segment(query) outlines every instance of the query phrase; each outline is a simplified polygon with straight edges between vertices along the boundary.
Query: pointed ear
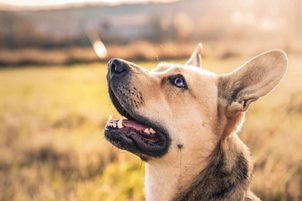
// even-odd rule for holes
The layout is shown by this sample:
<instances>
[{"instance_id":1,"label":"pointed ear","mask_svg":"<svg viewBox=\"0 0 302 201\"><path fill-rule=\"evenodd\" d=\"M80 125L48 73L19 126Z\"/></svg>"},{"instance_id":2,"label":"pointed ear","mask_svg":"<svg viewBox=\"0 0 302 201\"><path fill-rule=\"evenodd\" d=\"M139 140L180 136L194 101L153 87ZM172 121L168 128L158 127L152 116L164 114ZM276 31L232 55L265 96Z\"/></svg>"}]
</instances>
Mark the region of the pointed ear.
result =
<instances>
[{"instance_id":1,"label":"pointed ear","mask_svg":"<svg viewBox=\"0 0 302 201\"><path fill-rule=\"evenodd\" d=\"M228 74L222 75L219 82L219 97L223 99L226 104L227 110L226 110L228 115L231 115L246 111L250 103L265 95L271 91L279 82L285 73L287 69L287 64L288 62L286 54L280 50L270 50L272 51L265 52L257 56L250 60L234 71Z\"/></svg>"},{"instance_id":2,"label":"pointed ear","mask_svg":"<svg viewBox=\"0 0 302 201\"><path fill-rule=\"evenodd\" d=\"M203 47L201 43L199 43L197 47L192 54L190 58L186 63L185 65L189 65L194 66L201 67L202 61L202 49Z\"/></svg>"}]
</instances>

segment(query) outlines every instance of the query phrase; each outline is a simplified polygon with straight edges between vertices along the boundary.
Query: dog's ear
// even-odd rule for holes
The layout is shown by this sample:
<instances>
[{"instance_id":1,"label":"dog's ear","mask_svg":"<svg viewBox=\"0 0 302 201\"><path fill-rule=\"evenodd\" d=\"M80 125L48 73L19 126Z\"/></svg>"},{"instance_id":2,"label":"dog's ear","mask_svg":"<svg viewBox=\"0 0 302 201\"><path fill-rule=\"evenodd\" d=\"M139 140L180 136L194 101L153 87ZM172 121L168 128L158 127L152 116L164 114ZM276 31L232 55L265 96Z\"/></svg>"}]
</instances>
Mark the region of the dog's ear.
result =
<instances>
[{"instance_id":1,"label":"dog's ear","mask_svg":"<svg viewBox=\"0 0 302 201\"><path fill-rule=\"evenodd\" d=\"M271 91L279 82L285 73L287 68L287 56L283 51L279 50L270 50L259 55L250 60L234 71L230 73L222 75L219 82L219 97L226 101L225 102L227 107L227 114L232 115L237 113L246 111L250 103L265 95Z\"/></svg>"},{"instance_id":2,"label":"dog's ear","mask_svg":"<svg viewBox=\"0 0 302 201\"><path fill-rule=\"evenodd\" d=\"M194 66L201 67L202 61L202 49L203 47L201 43L199 43L197 47L192 54L190 58L186 63L185 65L189 65Z\"/></svg>"}]
</instances>

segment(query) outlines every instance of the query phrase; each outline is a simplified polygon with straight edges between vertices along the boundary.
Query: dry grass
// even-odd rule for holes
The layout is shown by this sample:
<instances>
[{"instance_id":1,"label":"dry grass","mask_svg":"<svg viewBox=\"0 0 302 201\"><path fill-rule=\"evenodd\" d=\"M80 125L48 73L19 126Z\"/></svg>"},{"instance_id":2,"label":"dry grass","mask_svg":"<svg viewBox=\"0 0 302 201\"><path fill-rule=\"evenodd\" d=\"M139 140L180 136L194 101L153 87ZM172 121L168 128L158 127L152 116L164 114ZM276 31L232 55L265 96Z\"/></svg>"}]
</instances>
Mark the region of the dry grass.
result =
<instances>
[{"instance_id":1,"label":"dry grass","mask_svg":"<svg viewBox=\"0 0 302 201\"><path fill-rule=\"evenodd\" d=\"M123 151L119 151L104 140L102 129L108 115L118 116L111 104L106 93L105 64L91 64L89 65L76 65L71 67L59 66L48 68L29 67L25 69L1 69L0 77L0 200L73 200L77 201L96 200L108 201L117 200L143 200L143 163L135 157ZM302 184L302 85L301 81L302 75L302 59L297 56L291 56L288 74L277 89L268 96L262 99L252 106L247 115L247 120L242 132L241 136L251 149L256 162L255 173L252 184L252 189L266 201L301 200ZM217 72L225 72L240 64L243 59L229 59L222 62L215 60L207 59L204 65ZM141 65L151 67L155 63L141 63Z\"/></svg>"}]
</instances>

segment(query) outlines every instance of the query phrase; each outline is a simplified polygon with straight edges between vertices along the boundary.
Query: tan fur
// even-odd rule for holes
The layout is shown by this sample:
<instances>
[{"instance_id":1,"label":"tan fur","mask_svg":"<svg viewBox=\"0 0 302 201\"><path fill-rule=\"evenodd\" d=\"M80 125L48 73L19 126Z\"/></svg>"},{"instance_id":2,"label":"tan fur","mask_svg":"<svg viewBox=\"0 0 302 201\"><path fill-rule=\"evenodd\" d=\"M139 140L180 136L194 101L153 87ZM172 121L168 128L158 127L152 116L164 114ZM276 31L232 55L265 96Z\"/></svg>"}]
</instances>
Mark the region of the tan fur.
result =
<instances>
[{"instance_id":1,"label":"tan fur","mask_svg":"<svg viewBox=\"0 0 302 201\"><path fill-rule=\"evenodd\" d=\"M280 80L285 72L287 60L283 52L277 50L264 53L254 58L230 74L218 75L200 68L201 62L200 47L198 47L186 65L177 65L162 63L150 71L146 70L135 65L131 66L132 75L130 83L143 97L144 102L135 109L136 113L149 119L161 125L168 131L171 142L168 152L160 158L150 158L146 165L146 195L147 201L158 201L183 200L180 196L181 192L185 192L203 170L207 169L214 151L219 146L224 154L224 170L229 171L235 167L239 155L245 158L248 166L247 181L252 173L252 164L250 160L249 152L245 145L241 142L237 134L244 120L245 112L249 104L272 90ZM258 200L248 189L248 181L242 187L238 187L233 195L234 200ZM167 77L176 74L182 74L185 78L189 88L185 92L167 82ZM133 97L134 103L139 102L140 96Z\"/></svg>"}]
</instances>

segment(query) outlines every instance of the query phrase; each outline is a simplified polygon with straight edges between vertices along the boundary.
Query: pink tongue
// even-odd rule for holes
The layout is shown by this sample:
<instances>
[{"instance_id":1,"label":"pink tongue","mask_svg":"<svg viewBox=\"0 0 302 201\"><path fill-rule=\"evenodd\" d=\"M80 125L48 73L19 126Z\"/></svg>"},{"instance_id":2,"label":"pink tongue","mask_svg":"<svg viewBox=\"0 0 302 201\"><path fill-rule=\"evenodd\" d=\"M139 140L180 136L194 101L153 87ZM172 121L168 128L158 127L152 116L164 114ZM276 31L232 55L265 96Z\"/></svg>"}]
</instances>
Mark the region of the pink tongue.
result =
<instances>
[{"instance_id":1,"label":"pink tongue","mask_svg":"<svg viewBox=\"0 0 302 201\"><path fill-rule=\"evenodd\" d=\"M125 127L129 127L135 129L139 131L144 131L147 127L144 126L134 121L128 120L123 120L123 124Z\"/></svg>"},{"instance_id":2,"label":"pink tongue","mask_svg":"<svg viewBox=\"0 0 302 201\"><path fill-rule=\"evenodd\" d=\"M125 127L132 128L138 131L144 131L147 127L134 121L128 120L123 119L122 122L123 126ZM113 122L117 123L119 121L117 120L111 120L111 122Z\"/></svg>"}]
</instances>

